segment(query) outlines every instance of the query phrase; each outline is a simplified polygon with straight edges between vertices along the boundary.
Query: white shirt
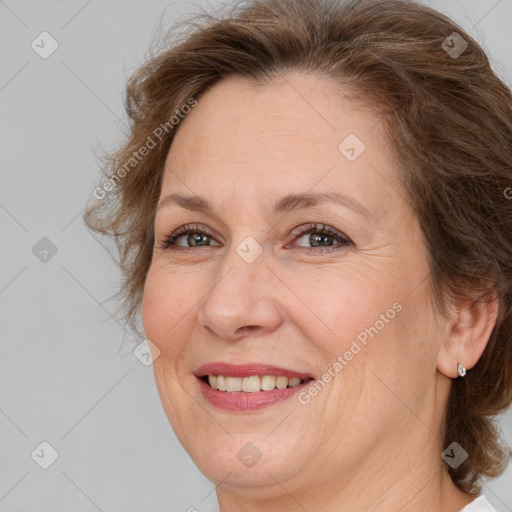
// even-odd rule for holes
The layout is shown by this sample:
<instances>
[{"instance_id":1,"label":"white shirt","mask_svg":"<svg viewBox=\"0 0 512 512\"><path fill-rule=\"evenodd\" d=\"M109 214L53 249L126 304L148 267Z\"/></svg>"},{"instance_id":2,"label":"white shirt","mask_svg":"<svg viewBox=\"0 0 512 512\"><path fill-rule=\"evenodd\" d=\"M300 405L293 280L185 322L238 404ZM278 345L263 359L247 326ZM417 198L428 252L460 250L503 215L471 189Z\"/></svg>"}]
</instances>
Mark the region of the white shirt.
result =
<instances>
[{"instance_id":1,"label":"white shirt","mask_svg":"<svg viewBox=\"0 0 512 512\"><path fill-rule=\"evenodd\" d=\"M497 512L488 501L485 496L486 495L481 495L475 499L461 510L460 512Z\"/></svg>"}]
</instances>

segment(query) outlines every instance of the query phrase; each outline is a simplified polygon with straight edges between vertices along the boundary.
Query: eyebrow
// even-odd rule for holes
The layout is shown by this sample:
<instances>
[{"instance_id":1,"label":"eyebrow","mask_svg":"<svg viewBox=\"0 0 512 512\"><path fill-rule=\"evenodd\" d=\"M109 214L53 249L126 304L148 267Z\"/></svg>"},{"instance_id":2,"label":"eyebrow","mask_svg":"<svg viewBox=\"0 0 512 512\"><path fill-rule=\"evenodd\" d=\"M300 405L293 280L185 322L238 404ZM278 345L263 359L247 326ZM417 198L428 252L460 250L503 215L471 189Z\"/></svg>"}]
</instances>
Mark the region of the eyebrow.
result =
<instances>
[{"instance_id":1,"label":"eyebrow","mask_svg":"<svg viewBox=\"0 0 512 512\"><path fill-rule=\"evenodd\" d=\"M329 193L312 193L290 194L282 197L275 203L272 211L274 215L290 212L296 209L312 207L324 202L328 202L340 204L350 209L370 221L375 221L372 213L361 203L353 198L340 193L331 192ZM175 204L181 207L189 210L202 212L210 215L215 216L213 208L207 200L200 196L185 196L177 193L173 193L162 198L157 207L157 211L170 204Z\"/></svg>"}]
</instances>

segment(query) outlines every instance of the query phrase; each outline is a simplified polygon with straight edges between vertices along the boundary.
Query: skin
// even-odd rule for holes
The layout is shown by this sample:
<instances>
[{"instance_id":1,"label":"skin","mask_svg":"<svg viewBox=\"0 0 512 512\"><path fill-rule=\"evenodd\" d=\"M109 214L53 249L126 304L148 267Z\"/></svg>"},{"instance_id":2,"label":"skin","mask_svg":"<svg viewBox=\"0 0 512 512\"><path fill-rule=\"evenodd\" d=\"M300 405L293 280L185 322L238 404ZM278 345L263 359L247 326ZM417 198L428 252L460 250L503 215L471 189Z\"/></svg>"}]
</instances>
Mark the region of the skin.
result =
<instances>
[{"instance_id":1,"label":"skin","mask_svg":"<svg viewBox=\"0 0 512 512\"><path fill-rule=\"evenodd\" d=\"M453 305L449 319L438 314L428 288L429 268L420 226L402 192L379 117L350 99L348 92L320 77L290 71L264 86L251 85L241 77L226 78L207 92L180 125L166 162L160 198L172 193L202 196L212 204L214 216L169 203L158 210L155 222L155 249L145 284L142 317L145 334L159 350L153 369L163 407L176 435L198 467L216 485L221 512L252 511L314 511L457 512L475 498L454 486L441 455L440 422L458 360L470 371L482 354L496 319L496 304L475 306ZM260 362L311 373L319 379L360 334L396 303L403 307L306 406L295 398L261 410L242 413L219 410L204 400L193 372L202 364L214 361L237 363ZM327 202L274 216L270 207L286 193L338 191L362 203L372 215L370 220L347 207ZM327 237L323 244L338 249L323 254L311 235L290 235L294 228L311 223L328 224L349 238L355 245L343 246L336 237ZM188 223L196 223L214 232L190 250L194 240L183 235L178 242L185 252L160 247L166 236ZM356 134L367 148L353 163L337 147L349 134ZM248 237L254 237L264 252L250 264L235 249ZM246 468L236 454L249 441L263 454L255 465Z\"/></svg>"}]
</instances>

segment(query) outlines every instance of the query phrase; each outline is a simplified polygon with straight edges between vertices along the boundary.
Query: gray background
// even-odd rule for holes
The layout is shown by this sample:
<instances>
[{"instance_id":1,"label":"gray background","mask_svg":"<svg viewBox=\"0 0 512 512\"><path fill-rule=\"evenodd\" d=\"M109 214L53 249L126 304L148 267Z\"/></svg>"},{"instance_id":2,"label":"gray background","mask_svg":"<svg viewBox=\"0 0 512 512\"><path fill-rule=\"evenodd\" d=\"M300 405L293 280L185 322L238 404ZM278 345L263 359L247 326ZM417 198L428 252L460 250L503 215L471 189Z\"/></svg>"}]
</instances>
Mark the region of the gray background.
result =
<instances>
[{"instance_id":1,"label":"gray background","mask_svg":"<svg viewBox=\"0 0 512 512\"><path fill-rule=\"evenodd\" d=\"M0 511L187 511L191 506L200 512L216 509L214 485L201 475L175 438L158 398L151 366L145 367L131 352L136 343L113 316L117 305L110 299L117 289L119 274L108 253L87 231L80 218L97 180L99 153L120 138L124 118L123 99L125 80L144 59L161 17L167 25L204 2L153 0L147 2L82 0L64 1L0 1L0 164L2 180L0 191L0 329L1 335L0 380ZM495 71L510 85L512 81L511 27L512 0L424 1L455 19L479 41L491 57ZM483 491L499 511L512 511L512 464L501 478L486 483ZM42 59L30 46L42 31L48 31L60 46L48 59ZM58 459L47 469L40 468L30 454L45 440L58 452ZM42 263L32 250L46 236L58 251ZM500 421L508 444L512 445L512 411Z\"/></svg>"}]
</instances>

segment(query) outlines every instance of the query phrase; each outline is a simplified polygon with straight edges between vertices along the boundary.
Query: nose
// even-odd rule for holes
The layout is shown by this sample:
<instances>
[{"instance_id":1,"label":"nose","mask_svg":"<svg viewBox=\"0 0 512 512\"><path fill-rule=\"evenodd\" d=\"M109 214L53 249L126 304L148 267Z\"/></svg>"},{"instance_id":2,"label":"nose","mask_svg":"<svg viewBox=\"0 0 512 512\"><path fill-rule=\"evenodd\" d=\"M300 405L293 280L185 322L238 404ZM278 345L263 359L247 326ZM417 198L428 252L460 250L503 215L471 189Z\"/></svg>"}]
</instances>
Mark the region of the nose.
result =
<instances>
[{"instance_id":1,"label":"nose","mask_svg":"<svg viewBox=\"0 0 512 512\"><path fill-rule=\"evenodd\" d=\"M278 288L281 283L275 277L268 266L264 252L255 261L248 263L237 253L235 246L216 270L214 278L209 286L210 290L201 304L199 309L198 318L199 325L220 339L232 341L236 341L247 335L257 336L269 333L277 329L282 322L282 315L277 299Z\"/></svg>"}]
</instances>

